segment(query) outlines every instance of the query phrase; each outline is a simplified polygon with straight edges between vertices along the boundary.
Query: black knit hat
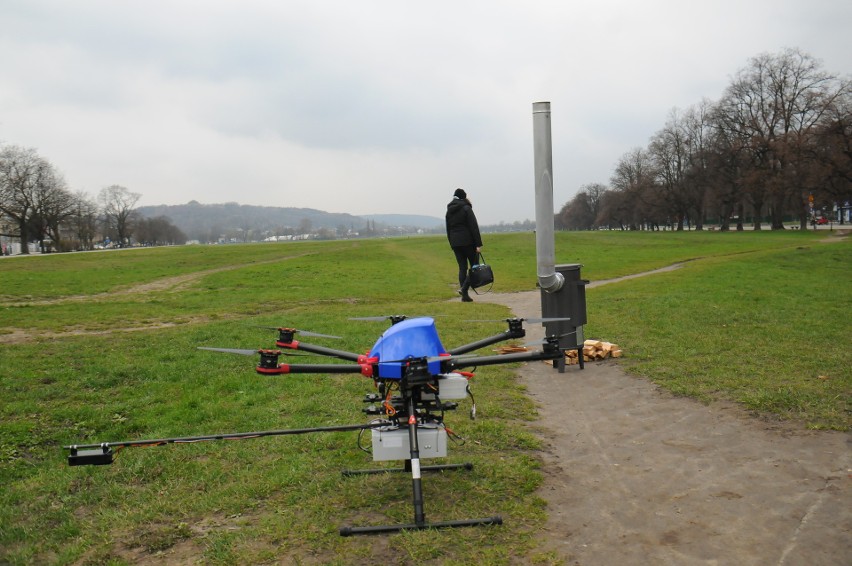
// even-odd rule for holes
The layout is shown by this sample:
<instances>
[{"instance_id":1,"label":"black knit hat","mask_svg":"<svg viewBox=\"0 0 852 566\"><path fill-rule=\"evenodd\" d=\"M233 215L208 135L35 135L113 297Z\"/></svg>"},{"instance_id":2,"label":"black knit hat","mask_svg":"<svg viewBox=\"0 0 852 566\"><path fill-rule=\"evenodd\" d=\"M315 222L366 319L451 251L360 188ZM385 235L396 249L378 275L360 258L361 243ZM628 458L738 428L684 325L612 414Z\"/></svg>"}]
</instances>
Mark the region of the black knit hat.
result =
<instances>
[{"instance_id":1,"label":"black knit hat","mask_svg":"<svg viewBox=\"0 0 852 566\"><path fill-rule=\"evenodd\" d=\"M459 188L457 188L454 193L454 197L462 199L466 199L467 197L466 193L463 189Z\"/></svg>"}]
</instances>

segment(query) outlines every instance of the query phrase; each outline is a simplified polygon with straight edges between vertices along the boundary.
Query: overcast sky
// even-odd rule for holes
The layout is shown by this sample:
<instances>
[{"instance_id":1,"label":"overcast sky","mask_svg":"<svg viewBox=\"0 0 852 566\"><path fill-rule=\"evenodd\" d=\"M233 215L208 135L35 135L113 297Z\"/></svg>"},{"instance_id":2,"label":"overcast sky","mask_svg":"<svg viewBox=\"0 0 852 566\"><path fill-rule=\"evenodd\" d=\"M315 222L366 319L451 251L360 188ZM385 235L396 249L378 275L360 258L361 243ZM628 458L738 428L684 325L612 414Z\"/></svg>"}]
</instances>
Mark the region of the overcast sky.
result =
<instances>
[{"instance_id":1,"label":"overcast sky","mask_svg":"<svg viewBox=\"0 0 852 566\"><path fill-rule=\"evenodd\" d=\"M534 219L532 102L552 102L554 203L557 210L586 183L607 183L618 159L662 129L671 108L685 109L705 98L717 100L734 75L754 56L793 47L820 59L826 72L852 74L852 3L847 0L533 0L431 1L381 0L0 0L0 143L34 148L64 175L70 189L94 194L116 183L142 195L139 205L238 202L242 204L314 208L331 212L421 214L442 217L455 187L467 189L481 224Z\"/></svg>"}]
</instances>

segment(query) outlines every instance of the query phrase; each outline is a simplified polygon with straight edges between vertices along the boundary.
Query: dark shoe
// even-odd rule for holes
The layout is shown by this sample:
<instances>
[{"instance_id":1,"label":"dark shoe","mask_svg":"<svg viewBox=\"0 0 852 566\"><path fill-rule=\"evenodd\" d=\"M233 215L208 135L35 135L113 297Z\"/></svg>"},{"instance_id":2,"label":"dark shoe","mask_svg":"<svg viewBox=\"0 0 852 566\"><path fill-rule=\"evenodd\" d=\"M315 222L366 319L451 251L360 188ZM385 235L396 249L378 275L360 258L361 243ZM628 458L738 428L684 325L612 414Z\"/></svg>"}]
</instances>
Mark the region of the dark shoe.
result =
<instances>
[{"instance_id":1,"label":"dark shoe","mask_svg":"<svg viewBox=\"0 0 852 566\"><path fill-rule=\"evenodd\" d=\"M460 293L462 302L473 302L473 300L470 296L467 289L463 289L458 292Z\"/></svg>"}]
</instances>

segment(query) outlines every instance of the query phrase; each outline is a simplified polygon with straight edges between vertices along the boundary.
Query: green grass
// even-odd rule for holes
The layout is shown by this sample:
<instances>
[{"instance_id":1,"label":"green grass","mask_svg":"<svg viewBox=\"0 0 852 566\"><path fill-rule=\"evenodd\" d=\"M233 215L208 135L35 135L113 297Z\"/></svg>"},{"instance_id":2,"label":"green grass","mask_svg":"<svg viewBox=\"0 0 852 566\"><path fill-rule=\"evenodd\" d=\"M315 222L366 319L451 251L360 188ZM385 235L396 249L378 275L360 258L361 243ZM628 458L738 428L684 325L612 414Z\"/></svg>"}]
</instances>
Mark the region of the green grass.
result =
<instances>
[{"instance_id":1,"label":"green grass","mask_svg":"<svg viewBox=\"0 0 852 566\"><path fill-rule=\"evenodd\" d=\"M340 470L374 467L353 432L122 450L110 467L68 468L61 447L66 444L365 422L360 399L373 385L363 377L310 375L265 377L253 373L254 358L198 351L196 345L250 348L271 345L275 335L251 325L285 325L344 337L339 340L310 339L343 350L366 351L387 324L349 321L352 316L435 314L443 343L449 347L503 330L502 324L465 322L507 316L502 306L455 301L455 263L443 237L167 248L0 259L0 563L119 564L160 557L200 558L206 563L415 563L498 564L559 562L537 545L535 534L546 518L546 505L535 493L541 482L538 439L530 432L536 412L511 366L483 368L474 380L478 420L467 419L468 401L446 420L466 441L450 448L450 462L474 462L474 471L424 477L427 519L446 520L503 515L503 527L340 538L339 526L411 522L411 481L406 475L342 478ZM821 233L759 233L557 233L557 263L582 263L584 279L602 280L688 261L680 270L589 289L587 334L621 344L626 368L678 393L704 399L729 398L757 411L798 420L805 426L849 430L850 345L849 328L851 243L820 243ZM534 234L487 236L486 257L497 273L496 292L532 290L535 284Z\"/></svg>"},{"instance_id":2,"label":"green grass","mask_svg":"<svg viewBox=\"0 0 852 566\"><path fill-rule=\"evenodd\" d=\"M588 333L614 338L629 354L624 364L633 372L650 378L675 393L706 399L726 397L755 410L801 420L813 428L849 429L851 384L849 308L852 303L852 245L837 243L758 252L691 263L677 271L595 289L590 303Z\"/></svg>"}]
</instances>

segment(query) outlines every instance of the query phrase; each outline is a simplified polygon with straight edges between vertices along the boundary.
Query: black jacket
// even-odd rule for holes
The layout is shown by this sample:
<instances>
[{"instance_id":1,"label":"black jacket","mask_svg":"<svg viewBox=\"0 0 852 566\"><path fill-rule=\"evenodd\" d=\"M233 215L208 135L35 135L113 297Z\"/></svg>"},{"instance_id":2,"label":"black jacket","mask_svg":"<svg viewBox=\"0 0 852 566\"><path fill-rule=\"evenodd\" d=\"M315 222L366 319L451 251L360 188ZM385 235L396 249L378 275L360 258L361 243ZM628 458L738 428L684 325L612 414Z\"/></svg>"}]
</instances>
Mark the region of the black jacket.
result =
<instances>
[{"instance_id":1,"label":"black jacket","mask_svg":"<svg viewBox=\"0 0 852 566\"><path fill-rule=\"evenodd\" d=\"M447 210L445 219L447 235L451 247L469 246L482 247L482 242L477 220L470 204L466 199L454 198L447 206Z\"/></svg>"}]
</instances>

